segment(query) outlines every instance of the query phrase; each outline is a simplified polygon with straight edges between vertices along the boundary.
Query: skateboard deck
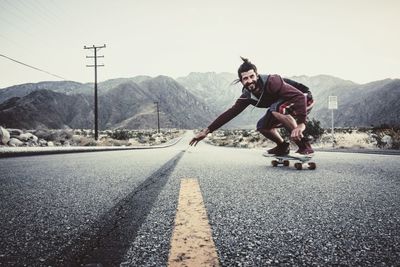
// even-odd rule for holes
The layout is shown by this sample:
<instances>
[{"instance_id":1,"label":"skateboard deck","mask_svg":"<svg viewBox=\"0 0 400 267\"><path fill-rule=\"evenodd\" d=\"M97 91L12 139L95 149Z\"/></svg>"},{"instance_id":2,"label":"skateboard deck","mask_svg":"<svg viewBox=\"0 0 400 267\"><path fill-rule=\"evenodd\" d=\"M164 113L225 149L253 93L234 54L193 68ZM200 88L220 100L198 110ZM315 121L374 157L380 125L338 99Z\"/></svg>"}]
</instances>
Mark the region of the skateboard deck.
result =
<instances>
[{"instance_id":1,"label":"skateboard deck","mask_svg":"<svg viewBox=\"0 0 400 267\"><path fill-rule=\"evenodd\" d=\"M289 166L290 165L290 161L295 161L294 166L297 170L302 170L304 166L305 167L311 170L315 170L316 168L316 164L315 162L311 162L312 156L300 156L294 155L288 154L290 155L281 156L271 155L270 157L276 158L275 159L271 161L271 165L274 167L281 165L285 166Z\"/></svg>"}]
</instances>

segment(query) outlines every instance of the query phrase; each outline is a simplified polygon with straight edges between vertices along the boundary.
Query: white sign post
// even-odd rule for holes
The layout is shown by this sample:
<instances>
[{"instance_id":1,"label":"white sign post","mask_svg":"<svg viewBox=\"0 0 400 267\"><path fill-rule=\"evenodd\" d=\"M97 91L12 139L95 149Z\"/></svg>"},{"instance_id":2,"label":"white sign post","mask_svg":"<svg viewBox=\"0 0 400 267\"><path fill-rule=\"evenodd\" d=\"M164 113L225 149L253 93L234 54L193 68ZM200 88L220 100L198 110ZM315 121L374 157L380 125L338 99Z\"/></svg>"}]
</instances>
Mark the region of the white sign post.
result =
<instances>
[{"instance_id":1,"label":"white sign post","mask_svg":"<svg viewBox=\"0 0 400 267\"><path fill-rule=\"evenodd\" d=\"M335 142L334 133L334 110L337 109L338 109L338 105L337 96L329 96L328 107L328 109L331 109L332 119L332 128L331 132L332 136L332 146L334 147Z\"/></svg>"}]
</instances>

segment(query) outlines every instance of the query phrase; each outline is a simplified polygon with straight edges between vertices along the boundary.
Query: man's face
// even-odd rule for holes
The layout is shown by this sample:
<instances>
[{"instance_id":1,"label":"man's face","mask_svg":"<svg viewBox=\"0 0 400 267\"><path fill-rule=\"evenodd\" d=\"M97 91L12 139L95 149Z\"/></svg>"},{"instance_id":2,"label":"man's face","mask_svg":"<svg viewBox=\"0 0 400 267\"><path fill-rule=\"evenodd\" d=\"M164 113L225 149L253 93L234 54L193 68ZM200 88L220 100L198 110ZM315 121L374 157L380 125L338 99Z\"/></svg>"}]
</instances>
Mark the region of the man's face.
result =
<instances>
[{"instance_id":1,"label":"man's face","mask_svg":"<svg viewBox=\"0 0 400 267\"><path fill-rule=\"evenodd\" d=\"M256 72L252 69L244 73L243 71L241 74L241 82L245 88L254 93L257 92L255 93L259 92L258 84L257 82L258 76Z\"/></svg>"}]
</instances>

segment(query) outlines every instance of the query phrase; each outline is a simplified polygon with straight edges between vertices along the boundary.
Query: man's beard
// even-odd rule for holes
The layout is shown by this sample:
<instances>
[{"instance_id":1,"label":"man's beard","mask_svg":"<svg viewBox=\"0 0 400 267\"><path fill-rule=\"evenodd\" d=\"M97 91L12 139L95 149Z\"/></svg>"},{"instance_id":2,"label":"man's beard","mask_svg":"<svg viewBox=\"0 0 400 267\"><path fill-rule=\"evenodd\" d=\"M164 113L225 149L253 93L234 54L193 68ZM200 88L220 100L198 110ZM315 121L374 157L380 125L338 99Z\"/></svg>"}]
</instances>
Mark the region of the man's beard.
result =
<instances>
[{"instance_id":1,"label":"man's beard","mask_svg":"<svg viewBox=\"0 0 400 267\"><path fill-rule=\"evenodd\" d=\"M250 91L255 91L257 88L257 82L255 81L252 82L247 84L246 83L245 88L248 89ZM252 85L254 85L254 87L252 88L249 87Z\"/></svg>"}]
</instances>

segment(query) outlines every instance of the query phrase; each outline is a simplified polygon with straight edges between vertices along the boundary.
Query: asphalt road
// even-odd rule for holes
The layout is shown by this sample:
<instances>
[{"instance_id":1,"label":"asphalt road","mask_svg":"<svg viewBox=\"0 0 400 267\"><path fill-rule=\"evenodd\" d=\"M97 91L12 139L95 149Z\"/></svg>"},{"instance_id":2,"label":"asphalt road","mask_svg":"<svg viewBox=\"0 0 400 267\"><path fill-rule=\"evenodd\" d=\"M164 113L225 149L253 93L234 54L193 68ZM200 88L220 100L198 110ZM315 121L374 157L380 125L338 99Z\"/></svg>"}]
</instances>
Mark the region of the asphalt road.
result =
<instances>
[{"instance_id":1,"label":"asphalt road","mask_svg":"<svg viewBox=\"0 0 400 267\"><path fill-rule=\"evenodd\" d=\"M400 156L376 155L348 153L320 152L314 157L318 169L297 171L292 167L272 167L268 159L261 156L262 150L237 149L216 147L201 143L196 147L187 147L191 136L189 132L178 145L162 149L67 154L0 159L0 221L1 225L0 246L0 266L165 266L167 262L181 179L188 178L198 179L217 251L222 266L397 266L400 262Z\"/></svg>"}]
</instances>

